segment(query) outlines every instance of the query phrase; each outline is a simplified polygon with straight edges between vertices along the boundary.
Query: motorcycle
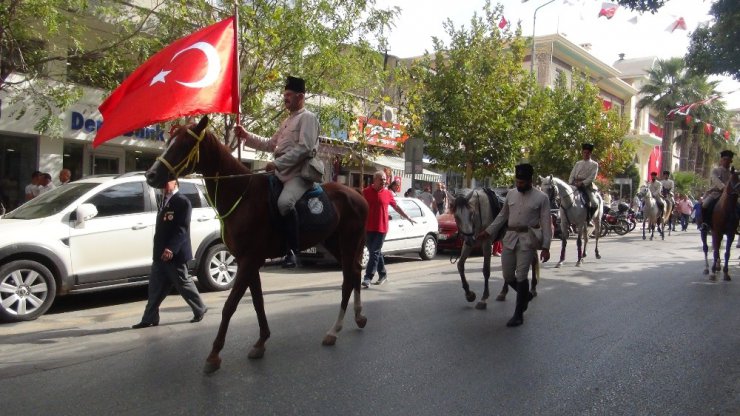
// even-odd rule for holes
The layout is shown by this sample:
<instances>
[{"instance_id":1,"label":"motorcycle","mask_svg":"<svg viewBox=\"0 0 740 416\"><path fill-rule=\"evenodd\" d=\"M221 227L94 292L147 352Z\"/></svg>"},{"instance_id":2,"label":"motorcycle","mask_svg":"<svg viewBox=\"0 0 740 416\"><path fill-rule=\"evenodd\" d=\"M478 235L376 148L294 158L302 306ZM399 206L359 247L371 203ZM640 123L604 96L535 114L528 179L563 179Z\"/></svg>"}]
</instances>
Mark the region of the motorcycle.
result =
<instances>
[{"instance_id":1,"label":"motorcycle","mask_svg":"<svg viewBox=\"0 0 740 416\"><path fill-rule=\"evenodd\" d=\"M630 232L636 228L637 224L637 220L635 212L629 207L626 211L617 213L617 219L623 219L628 222L629 227L628 232Z\"/></svg>"},{"instance_id":2,"label":"motorcycle","mask_svg":"<svg viewBox=\"0 0 740 416\"><path fill-rule=\"evenodd\" d=\"M630 224L625 218L621 218L618 213L611 210L603 214L601 222L601 232L600 237L605 237L608 233L613 232L620 236L627 234L630 230Z\"/></svg>"}]
</instances>

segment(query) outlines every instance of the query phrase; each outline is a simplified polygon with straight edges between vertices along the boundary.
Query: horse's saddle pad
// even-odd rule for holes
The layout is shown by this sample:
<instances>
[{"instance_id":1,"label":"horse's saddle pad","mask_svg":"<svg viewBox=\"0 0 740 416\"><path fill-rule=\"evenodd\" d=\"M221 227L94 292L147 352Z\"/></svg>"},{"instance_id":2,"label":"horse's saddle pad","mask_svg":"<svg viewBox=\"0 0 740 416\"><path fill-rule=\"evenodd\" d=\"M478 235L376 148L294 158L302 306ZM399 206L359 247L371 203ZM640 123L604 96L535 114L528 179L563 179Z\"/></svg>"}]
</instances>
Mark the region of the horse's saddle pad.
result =
<instances>
[{"instance_id":1,"label":"horse's saddle pad","mask_svg":"<svg viewBox=\"0 0 740 416\"><path fill-rule=\"evenodd\" d=\"M295 208L299 217L299 226L300 232L305 232L320 231L331 225L334 221L336 215L334 207L327 195L319 184L315 184L313 188L308 190L296 203ZM280 223L280 215L277 208L277 200L283 188L283 183L274 176L270 176L269 183L270 194L269 198L270 212L271 219L273 223Z\"/></svg>"}]
</instances>

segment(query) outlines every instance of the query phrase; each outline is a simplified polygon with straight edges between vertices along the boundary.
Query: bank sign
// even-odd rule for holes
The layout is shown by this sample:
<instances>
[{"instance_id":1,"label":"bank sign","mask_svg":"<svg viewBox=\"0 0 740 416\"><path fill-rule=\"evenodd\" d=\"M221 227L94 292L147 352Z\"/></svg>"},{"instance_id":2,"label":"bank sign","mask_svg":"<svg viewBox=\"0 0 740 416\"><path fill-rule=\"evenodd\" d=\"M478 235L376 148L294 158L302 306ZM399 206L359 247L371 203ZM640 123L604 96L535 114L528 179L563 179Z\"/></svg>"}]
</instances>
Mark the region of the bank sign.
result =
<instances>
[{"instance_id":1,"label":"bank sign","mask_svg":"<svg viewBox=\"0 0 740 416\"><path fill-rule=\"evenodd\" d=\"M102 119L87 118L82 114L72 110L71 115L70 129L74 132L81 131L88 133L94 133L98 131L102 125L103 121ZM157 141L165 141L164 135L164 131L159 125L142 128L124 134L121 136L139 139Z\"/></svg>"}]
</instances>

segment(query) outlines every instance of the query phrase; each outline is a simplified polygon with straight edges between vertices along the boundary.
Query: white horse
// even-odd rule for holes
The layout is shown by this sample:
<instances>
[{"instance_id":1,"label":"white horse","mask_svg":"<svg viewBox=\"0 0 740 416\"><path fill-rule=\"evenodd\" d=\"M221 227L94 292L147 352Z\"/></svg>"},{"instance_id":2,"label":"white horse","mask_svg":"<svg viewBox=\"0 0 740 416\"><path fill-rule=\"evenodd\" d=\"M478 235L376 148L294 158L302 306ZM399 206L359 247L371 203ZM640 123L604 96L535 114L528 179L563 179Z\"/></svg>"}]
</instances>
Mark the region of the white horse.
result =
<instances>
[{"instance_id":1,"label":"white horse","mask_svg":"<svg viewBox=\"0 0 740 416\"><path fill-rule=\"evenodd\" d=\"M646 185L642 185L638 193L638 197L643 201L643 240L646 240L646 225L647 223L647 228L650 232L650 240L653 240L655 228L657 228L662 240L665 237L663 227L663 218L659 216L659 208L655 199Z\"/></svg>"},{"instance_id":2,"label":"white horse","mask_svg":"<svg viewBox=\"0 0 740 416\"><path fill-rule=\"evenodd\" d=\"M603 211L603 201L599 193L595 194L598 206L591 218L587 218L587 202L576 188L551 175L546 177L540 177L541 189L549 197L551 202L558 201L560 208L561 230L561 240L562 246L560 259L555 267L559 268L565 259L567 241L572 225L576 227L578 258L576 266L580 266L586 256L586 249L588 241L588 221L592 219L595 229L595 258L601 259L598 248L599 237L601 230L601 215Z\"/></svg>"}]
</instances>

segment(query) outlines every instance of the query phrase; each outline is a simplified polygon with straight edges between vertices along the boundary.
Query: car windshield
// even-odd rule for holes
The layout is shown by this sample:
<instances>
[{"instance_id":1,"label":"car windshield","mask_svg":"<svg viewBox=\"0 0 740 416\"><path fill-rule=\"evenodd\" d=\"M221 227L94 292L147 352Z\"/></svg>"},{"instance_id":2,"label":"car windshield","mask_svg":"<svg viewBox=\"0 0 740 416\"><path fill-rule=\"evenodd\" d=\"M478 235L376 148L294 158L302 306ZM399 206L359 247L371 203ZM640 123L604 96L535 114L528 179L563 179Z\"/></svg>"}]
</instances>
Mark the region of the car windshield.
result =
<instances>
[{"instance_id":1,"label":"car windshield","mask_svg":"<svg viewBox=\"0 0 740 416\"><path fill-rule=\"evenodd\" d=\"M66 208L67 206L87 192L98 185L97 183L70 183L47 192L27 202L3 217L7 219L35 219L47 217L56 214Z\"/></svg>"}]
</instances>

